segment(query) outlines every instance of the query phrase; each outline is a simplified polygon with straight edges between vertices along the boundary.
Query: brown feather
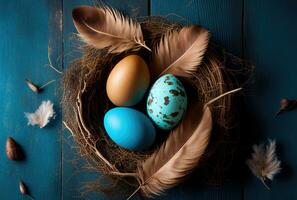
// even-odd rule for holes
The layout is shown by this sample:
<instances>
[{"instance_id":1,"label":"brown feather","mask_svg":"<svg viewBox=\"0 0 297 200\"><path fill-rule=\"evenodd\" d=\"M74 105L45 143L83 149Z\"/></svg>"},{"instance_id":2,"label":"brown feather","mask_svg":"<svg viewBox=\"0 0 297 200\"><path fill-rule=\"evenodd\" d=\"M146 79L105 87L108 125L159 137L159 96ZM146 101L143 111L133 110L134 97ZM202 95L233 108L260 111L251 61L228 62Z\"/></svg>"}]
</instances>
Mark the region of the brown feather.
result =
<instances>
[{"instance_id":1,"label":"brown feather","mask_svg":"<svg viewBox=\"0 0 297 200\"><path fill-rule=\"evenodd\" d=\"M166 141L161 146L161 147L139 166L138 171L140 185L139 188L145 196L149 196L161 194L164 190L172 187L176 185L181 181L196 167L208 144L212 128L212 116L209 108L205 107L202 111L201 107L193 104L188 111L180 125L173 130Z\"/></svg>"},{"instance_id":2,"label":"brown feather","mask_svg":"<svg viewBox=\"0 0 297 200\"><path fill-rule=\"evenodd\" d=\"M120 53L129 50L138 50L142 47L149 49L145 44L140 24L136 22L129 18L124 17L121 13L111 8L107 7L99 7L82 6L74 9L72 13L74 24L79 34L83 41L92 46L98 49L108 48L109 53Z\"/></svg>"},{"instance_id":3,"label":"brown feather","mask_svg":"<svg viewBox=\"0 0 297 200\"><path fill-rule=\"evenodd\" d=\"M153 76L157 77L166 73L170 73L177 76L190 77L192 73L196 71L202 60L205 52L207 48L209 39L209 32L203 28L198 26L191 26L189 27L185 27L178 31L176 30L167 32L160 41L159 45L157 47L153 53L152 62Z\"/></svg>"}]
</instances>

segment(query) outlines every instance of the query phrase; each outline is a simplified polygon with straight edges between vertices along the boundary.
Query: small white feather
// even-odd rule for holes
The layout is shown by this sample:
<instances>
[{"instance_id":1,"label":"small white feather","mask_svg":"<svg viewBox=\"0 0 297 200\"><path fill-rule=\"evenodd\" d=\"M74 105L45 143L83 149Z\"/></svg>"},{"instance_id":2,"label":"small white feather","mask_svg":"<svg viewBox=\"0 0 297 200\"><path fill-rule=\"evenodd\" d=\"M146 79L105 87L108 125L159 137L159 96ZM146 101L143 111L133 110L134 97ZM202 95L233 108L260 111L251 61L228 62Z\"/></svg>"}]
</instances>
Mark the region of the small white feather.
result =
<instances>
[{"instance_id":1,"label":"small white feather","mask_svg":"<svg viewBox=\"0 0 297 200\"><path fill-rule=\"evenodd\" d=\"M267 145L262 144L258 145L254 145L253 148L254 152L252 153L251 158L246 161L247 164L250 169L254 175L262 181L265 186L269 189L265 183L266 179L272 180L276 174L280 172L281 169L280 164L281 166L281 162L277 157L275 152L276 150L276 145L275 140L269 140Z\"/></svg>"},{"instance_id":2,"label":"small white feather","mask_svg":"<svg viewBox=\"0 0 297 200\"><path fill-rule=\"evenodd\" d=\"M47 100L48 101L42 101L42 102L38 109L33 113L25 113L25 116L28 120L28 125L33 125L31 126L37 125L41 128L45 127L48 123L49 123L50 119L55 117L55 113L53 108L53 104L51 101Z\"/></svg>"}]
</instances>

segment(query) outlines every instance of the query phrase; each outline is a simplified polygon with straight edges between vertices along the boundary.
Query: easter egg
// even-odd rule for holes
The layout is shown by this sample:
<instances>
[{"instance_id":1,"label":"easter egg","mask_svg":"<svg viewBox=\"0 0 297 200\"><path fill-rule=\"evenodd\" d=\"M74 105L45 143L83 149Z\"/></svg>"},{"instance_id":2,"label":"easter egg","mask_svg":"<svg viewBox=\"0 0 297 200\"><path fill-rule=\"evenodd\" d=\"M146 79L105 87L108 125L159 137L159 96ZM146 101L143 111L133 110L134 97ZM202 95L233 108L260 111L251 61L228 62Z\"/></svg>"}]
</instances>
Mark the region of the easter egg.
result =
<instances>
[{"instance_id":1,"label":"easter egg","mask_svg":"<svg viewBox=\"0 0 297 200\"><path fill-rule=\"evenodd\" d=\"M105 114L104 119L104 126L107 133L110 138L118 145L126 149L135 151L144 150L151 146L155 139L155 129L153 124L147 116L140 112L136 110L130 108L124 107L117 107L110 110Z\"/></svg>"},{"instance_id":2,"label":"easter egg","mask_svg":"<svg viewBox=\"0 0 297 200\"><path fill-rule=\"evenodd\" d=\"M118 62L112 70L109 75L107 80L106 89L107 95L112 103L118 106L132 106L138 103L143 97L146 91L149 86L150 80L150 75L148 67L144 60L140 56L136 55L129 55Z\"/></svg>"},{"instance_id":3,"label":"easter egg","mask_svg":"<svg viewBox=\"0 0 297 200\"><path fill-rule=\"evenodd\" d=\"M183 85L176 77L171 74L166 74L161 77L155 82L150 91L148 96L147 103L147 112L149 116L160 129L169 130L176 126L182 118L186 110L187 106L187 96Z\"/></svg>"}]
</instances>

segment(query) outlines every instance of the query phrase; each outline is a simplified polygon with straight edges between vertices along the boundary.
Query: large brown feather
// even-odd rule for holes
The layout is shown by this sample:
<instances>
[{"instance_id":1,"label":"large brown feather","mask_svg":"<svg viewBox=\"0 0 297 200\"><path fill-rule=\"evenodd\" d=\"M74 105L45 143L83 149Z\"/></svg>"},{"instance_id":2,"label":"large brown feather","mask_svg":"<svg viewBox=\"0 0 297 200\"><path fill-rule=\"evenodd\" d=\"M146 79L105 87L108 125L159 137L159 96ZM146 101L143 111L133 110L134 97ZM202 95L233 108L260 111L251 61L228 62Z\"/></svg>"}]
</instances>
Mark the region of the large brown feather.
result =
<instances>
[{"instance_id":1,"label":"large brown feather","mask_svg":"<svg viewBox=\"0 0 297 200\"><path fill-rule=\"evenodd\" d=\"M145 196L157 195L161 193L166 189L170 188L176 185L181 181L196 167L204 152L209 142L212 128L212 116L209 108L205 107L203 110L198 106L193 104L192 107L188 111L180 125L173 130L166 141L161 146L161 147L139 166L138 171L139 180L140 184L139 188Z\"/></svg>"},{"instance_id":2,"label":"large brown feather","mask_svg":"<svg viewBox=\"0 0 297 200\"><path fill-rule=\"evenodd\" d=\"M74 24L78 32L80 37L87 43L98 49L108 48L109 53L120 53L129 50L139 50L142 46L148 49L150 48L146 47L144 42L141 27L139 23L132 21L132 19L124 17L121 13L111 8L107 7L99 7L82 6L74 9L72 13Z\"/></svg>"},{"instance_id":3,"label":"large brown feather","mask_svg":"<svg viewBox=\"0 0 297 200\"><path fill-rule=\"evenodd\" d=\"M168 31L161 39L159 44L153 53L151 70L153 70L153 76L157 77L166 73L170 73L177 76L190 77L192 73L196 71L202 60L205 52L207 48L209 39L209 32L205 29L201 27L196 26L183 27L180 31L175 30L173 31Z\"/></svg>"}]
</instances>

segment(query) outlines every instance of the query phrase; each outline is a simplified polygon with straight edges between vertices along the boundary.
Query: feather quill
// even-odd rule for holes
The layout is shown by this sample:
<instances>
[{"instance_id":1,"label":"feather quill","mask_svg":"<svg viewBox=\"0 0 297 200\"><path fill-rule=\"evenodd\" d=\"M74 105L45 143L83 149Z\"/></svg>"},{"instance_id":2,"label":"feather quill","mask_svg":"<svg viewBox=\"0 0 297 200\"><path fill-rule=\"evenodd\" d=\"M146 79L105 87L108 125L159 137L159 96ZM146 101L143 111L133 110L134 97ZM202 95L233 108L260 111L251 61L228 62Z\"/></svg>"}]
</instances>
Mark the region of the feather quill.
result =
<instances>
[{"instance_id":1,"label":"feather quill","mask_svg":"<svg viewBox=\"0 0 297 200\"><path fill-rule=\"evenodd\" d=\"M191 77L194 71L196 71L202 60L205 52L207 48L209 40L209 32L205 29L201 27L196 26L183 27L180 31L175 30L173 31L168 31L163 37L157 47L153 52L151 68L153 71L153 76L156 77L160 76L166 73L170 73L177 76L186 77Z\"/></svg>"},{"instance_id":2,"label":"feather quill","mask_svg":"<svg viewBox=\"0 0 297 200\"><path fill-rule=\"evenodd\" d=\"M176 185L181 181L195 168L206 148L208 144L212 128L212 116L209 108L205 107L202 112L202 107L194 104L188 111L180 125L173 130L166 141L161 146L158 151L154 152L151 156L140 165L137 172L138 174L140 184L139 188L145 196L159 195L166 189L170 188ZM200 113L202 116L196 116ZM197 119L197 117L201 120L192 120Z\"/></svg>"},{"instance_id":3,"label":"feather quill","mask_svg":"<svg viewBox=\"0 0 297 200\"><path fill-rule=\"evenodd\" d=\"M261 180L264 185L269 189L270 189L267 185L265 181L268 179L272 181L275 175L280 172L281 168L280 167L281 163L278 159L275 152L276 150L276 145L275 140L269 140L268 144L264 147L264 144L256 145L253 146L253 152L250 159L248 159L246 163L254 175Z\"/></svg>"},{"instance_id":4,"label":"feather quill","mask_svg":"<svg viewBox=\"0 0 297 200\"><path fill-rule=\"evenodd\" d=\"M182 121L175 129L173 129L166 141L148 158L140 163L137 170L137 178L140 186L132 193L128 199L131 199L140 189L145 196L149 197L163 193L165 190L174 186L181 182L188 174L192 172L199 162L208 145L212 128L212 114L208 106L219 99L236 92L240 91L243 88L238 88L224 93L206 103L202 108L197 102L192 102Z\"/></svg>"},{"instance_id":5,"label":"feather quill","mask_svg":"<svg viewBox=\"0 0 297 200\"><path fill-rule=\"evenodd\" d=\"M138 22L134 22L132 19L125 17L120 13L112 8L106 7L99 7L82 6L74 9L72 13L74 24L79 34L83 41L92 46L98 49L102 49L107 48L109 53L120 53L129 50L138 50L143 47L150 50L145 44L140 24Z\"/></svg>"}]
</instances>

